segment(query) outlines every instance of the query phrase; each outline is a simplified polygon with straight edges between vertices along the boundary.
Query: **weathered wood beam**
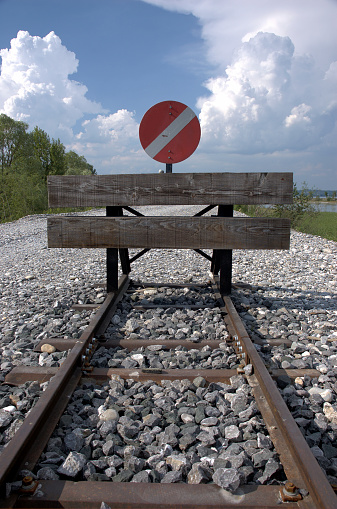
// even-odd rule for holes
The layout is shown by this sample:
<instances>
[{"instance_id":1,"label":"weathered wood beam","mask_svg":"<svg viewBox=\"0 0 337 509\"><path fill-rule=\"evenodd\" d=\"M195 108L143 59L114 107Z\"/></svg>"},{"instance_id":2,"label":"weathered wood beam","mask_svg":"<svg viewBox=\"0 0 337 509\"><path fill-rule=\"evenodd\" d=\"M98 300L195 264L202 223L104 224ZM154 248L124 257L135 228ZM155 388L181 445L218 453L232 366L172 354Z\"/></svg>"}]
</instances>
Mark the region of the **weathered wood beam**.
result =
<instances>
[{"instance_id":1,"label":"weathered wood beam","mask_svg":"<svg viewBox=\"0 0 337 509\"><path fill-rule=\"evenodd\" d=\"M48 246L56 248L129 248L188 249L289 249L290 235L290 221L286 219L254 218L238 217L232 218L210 217L90 217L79 216L75 217L53 217L48 219Z\"/></svg>"},{"instance_id":2,"label":"weathered wood beam","mask_svg":"<svg viewBox=\"0 0 337 509\"><path fill-rule=\"evenodd\" d=\"M88 207L162 205L198 205L253 204L291 204L293 197L293 174L284 172L268 173L185 173L109 175L89 175L48 176L49 207Z\"/></svg>"}]
</instances>

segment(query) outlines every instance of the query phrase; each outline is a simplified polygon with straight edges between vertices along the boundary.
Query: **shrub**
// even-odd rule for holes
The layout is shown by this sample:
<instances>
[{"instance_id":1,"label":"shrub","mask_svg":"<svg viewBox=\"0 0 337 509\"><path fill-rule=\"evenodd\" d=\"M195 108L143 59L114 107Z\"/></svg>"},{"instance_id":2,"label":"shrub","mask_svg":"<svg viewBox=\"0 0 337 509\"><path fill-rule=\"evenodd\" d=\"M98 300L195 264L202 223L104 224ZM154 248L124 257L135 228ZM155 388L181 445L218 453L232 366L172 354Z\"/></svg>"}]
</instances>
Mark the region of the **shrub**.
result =
<instances>
[{"instance_id":1,"label":"shrub","mask_svg":"<svg viewBox=\"0 0 337 509\"><path fill-rule=\"evenodd\" d=\"M304 217L313 217L318 213L312 203L313 195L313 191L308 189L305 182L300 192L298 189L296 184L294 184L293 191L293 203L284 205L278 204L271 207L267 207L259 205L236 205L234 209L249 216L258 217L262 216L280 218L286 218L290 219L292 228L295 228L301 222Z\"/></svg>"}]
</instances>

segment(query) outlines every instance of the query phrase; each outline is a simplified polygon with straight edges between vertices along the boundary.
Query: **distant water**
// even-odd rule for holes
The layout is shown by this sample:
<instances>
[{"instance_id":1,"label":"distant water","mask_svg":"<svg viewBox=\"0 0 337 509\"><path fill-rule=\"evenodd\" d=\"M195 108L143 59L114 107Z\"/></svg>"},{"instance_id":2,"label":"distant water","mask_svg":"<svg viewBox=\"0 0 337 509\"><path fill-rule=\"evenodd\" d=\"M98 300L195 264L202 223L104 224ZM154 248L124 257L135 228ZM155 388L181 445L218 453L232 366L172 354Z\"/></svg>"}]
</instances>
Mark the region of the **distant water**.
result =
<instances>
[{"instance_id":1,"label":"distant water","mask_svg":"<svg viewBox=\"0 0 337 509\"><path fill-rule=\"evenodd\" d=\"M316 203L314 204L315 208L322 212L337 212L337 203L335 202L333 203Z\"/></svg>"}]
</instances>

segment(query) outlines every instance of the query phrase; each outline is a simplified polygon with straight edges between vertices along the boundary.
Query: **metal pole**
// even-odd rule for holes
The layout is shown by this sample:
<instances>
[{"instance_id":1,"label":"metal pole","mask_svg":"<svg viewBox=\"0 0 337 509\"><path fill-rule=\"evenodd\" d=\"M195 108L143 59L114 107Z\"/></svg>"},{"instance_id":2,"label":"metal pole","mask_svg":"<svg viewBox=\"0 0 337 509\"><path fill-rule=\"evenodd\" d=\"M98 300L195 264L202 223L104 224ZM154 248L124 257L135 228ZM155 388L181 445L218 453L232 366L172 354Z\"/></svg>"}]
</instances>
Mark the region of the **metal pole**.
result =
<instances>
[{"instance_id":1,"label":"metal pole","mask_svg":"<svg viewBox=\"0 0 337 509\"><path fill-rule=\"evenodd\" d=\"M106 252L107 256L106 255L107 278L107 293L113 292L117 292L118 288L118 248L107 248ZM120 207L114 206L106 206L106 217L115 217L120 215Z\"/></svg>"},{"instance_id":2,"label":"metal pole","mask_svg":"<svg viewBox=\"0 0 337 509\"><path fill-rule=\"evenodd\" d=\"M211 270L214 275L216 275L220 272L220 290L222 295L231 295L232 275L232 250L226 249L217 249L213 251L213 258L211 266ZM218 217L233 217L233 205L218 205Z\"/></svg>"},{"instance_id":3,"label":"metal pole","mask_svg":"<svg viewBox=\"0 0 337 509\"><path fill-rule=\"evenodd\" d=\"M166 173L172 173L172 163L166 163Z\"/></svg>"}]
</instances>

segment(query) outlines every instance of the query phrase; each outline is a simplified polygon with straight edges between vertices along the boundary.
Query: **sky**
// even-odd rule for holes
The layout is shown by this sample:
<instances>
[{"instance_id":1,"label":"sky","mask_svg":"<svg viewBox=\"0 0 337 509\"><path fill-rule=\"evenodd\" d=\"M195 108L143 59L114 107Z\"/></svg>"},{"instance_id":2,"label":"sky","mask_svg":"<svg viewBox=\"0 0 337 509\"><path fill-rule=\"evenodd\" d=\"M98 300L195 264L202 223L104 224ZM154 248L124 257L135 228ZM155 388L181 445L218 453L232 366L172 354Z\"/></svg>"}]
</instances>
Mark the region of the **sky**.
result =
<instances>
[{"instance_id":1,"label":"sky","mask_svg":"<svg viewBox=\"0 0 337 509\"><path fill-rule=\"evenodd\" d=\"M166 166L151 159L144 151L139 140L139 125L146 111L158 102L169 100L183 102L195 112L201 124L201 140L195 152L186 160L173 166L173 172L200 172L293 171L295 182L317 189L337 190L337 0L180 0L0 0L0 112L28 123L30 130L37 126L92 163L99 174L157 172Z\"/></svg>"}]
</instances>

